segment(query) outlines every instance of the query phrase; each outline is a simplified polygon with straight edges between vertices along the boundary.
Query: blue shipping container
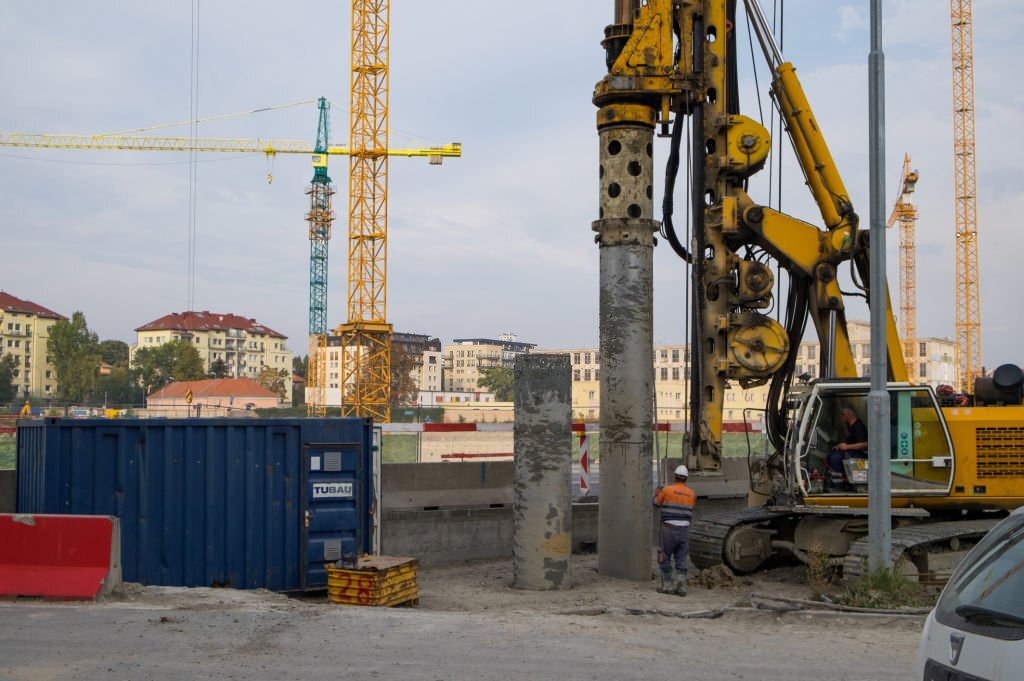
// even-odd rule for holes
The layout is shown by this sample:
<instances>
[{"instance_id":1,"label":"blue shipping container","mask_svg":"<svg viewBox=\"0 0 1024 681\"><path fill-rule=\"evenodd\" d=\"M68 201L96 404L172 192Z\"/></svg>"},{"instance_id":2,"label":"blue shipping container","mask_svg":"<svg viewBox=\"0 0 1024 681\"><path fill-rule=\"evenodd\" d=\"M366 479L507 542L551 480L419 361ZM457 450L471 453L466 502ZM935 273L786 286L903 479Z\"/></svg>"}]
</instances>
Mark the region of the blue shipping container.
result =
<instances>
[{"instance_id":1,"label":"blue shipping container","mask_svg":"<svg viewBox=\"0 0 1024 681\"><path fill-rule=\"evenodd\" d=\"M297 419L48 419L17 422L17 511L25 513L111 515L120 518L123 580L167 586L223 586L291 591L326 587L326 564L347 555L371 552L374 504L371 421L352 418Z\"/></svg>"}]
</instances>

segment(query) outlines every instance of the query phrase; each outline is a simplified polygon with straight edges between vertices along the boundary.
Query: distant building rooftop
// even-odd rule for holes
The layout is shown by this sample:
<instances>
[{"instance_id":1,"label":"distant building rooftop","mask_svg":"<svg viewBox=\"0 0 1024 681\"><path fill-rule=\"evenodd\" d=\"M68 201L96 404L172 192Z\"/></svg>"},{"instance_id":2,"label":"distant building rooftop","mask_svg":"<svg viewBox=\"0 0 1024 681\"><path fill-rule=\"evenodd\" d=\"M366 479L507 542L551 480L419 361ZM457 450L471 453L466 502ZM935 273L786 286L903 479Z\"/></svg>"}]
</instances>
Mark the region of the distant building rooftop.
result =
<instances>
[{"instance_id":1,"label":"distant building rooftop","mask_svg":"<svg viewBox=\"0 0 1024 681\"><path fill-rule=\"evenodd\" d=\"M503 339L473 338L471 339L453 339L453 344L476 345L494 345L501 346L504 350L518 352L527 352L537 347L537 344L523 342Z\"/></svg>"},{"instance_id":2,"label":"distant building rooftop","mask_svg":"<svg viewBox=\"0 0 1024 681\"><path fill-rule=\"evenodd\" d=\"M20 299L3 291L0 291L0 309L10 312L15 313L31 314L39 317L60 320L64 320L68 318L33 302Z\"/></svg>"},{"instance_id":3,"label":"distant building rooftop","mask_svg":"<svg viewBox=\"0 0 1024 681\"><path fill-rule=\"evenodd\" d=\"M171 313L146 324L135 329L136 332L145 331L171 330L190 331L214 331L241 330L249 333L287 339L284 335L259 323L255 320L231 314L212 313L208 311L189 311L178 313Z\"/></svg>"},{"instance_id":4,"label":"distant building rooftop","mask_svg":"<svg viewBox=\"0 0 1024 681\"><path fill-rule=\"evenodd\" d=\"M255 381L242 378L224 378L193 381L186 381L174 382L150 395L149 399L168 398L184 398L188 389L192 389L193 398L208 397L280 397L276 394Z\"/></svg>"}]
</instances>

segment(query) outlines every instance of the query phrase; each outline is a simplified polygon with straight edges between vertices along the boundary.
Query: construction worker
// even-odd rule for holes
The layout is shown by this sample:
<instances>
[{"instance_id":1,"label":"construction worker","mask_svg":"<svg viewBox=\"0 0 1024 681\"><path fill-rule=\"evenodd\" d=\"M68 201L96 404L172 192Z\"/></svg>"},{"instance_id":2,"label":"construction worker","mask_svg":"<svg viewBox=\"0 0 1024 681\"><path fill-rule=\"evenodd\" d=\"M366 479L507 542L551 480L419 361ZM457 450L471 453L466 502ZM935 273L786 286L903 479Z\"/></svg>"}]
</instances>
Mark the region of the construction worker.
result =
<instances>
[{"instance_id":1,"label":"construction worker","mask_svg":"<svg viewBox=\"0 0 1024 681\"><path fill-rule=\"evenodd\" d=\"M656 590L660 593L674 593L680 596L686 596L686 580L690 526L696 499L695 493L685 484L688 477L688 468L684 465L680 465L674 470L675 483L657 489L653 504L660 509L660 540L659 563L662 579L661 586ZM675 568L675 578L673 581L673 561Z\"/></svg>"}]
</instances>

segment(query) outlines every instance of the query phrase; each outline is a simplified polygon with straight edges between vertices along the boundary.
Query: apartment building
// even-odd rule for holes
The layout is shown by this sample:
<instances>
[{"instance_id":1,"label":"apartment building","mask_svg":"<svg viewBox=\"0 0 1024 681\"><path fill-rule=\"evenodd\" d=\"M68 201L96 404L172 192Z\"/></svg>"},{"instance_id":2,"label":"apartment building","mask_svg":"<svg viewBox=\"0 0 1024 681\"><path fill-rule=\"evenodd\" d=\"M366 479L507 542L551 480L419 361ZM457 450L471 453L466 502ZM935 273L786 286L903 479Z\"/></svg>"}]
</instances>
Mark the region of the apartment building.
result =
<instances>
[{"instance_id":1,"label":"apartment building","mask_svg":"<svg viewBox=\"0 0 1024 681\"><path fill-rule=\"evenodd\" d=\"M252 319L228 313L221 313L188 311L166 315L135 329L137 340L131 348L131 357L139 349L156 347L175 340L184 340L192 343L198 352L207 371L215 361L223 361L227 368L229 377L257 380L263 367L287 371L290 377L292 368L292 352L288 349L286 336ZM292 380L285 380L286 402L291 402Z\"/></svg>"},{"instance_id":2,"label":"apartment building","mask_svg":"<svg viewBox=\"0 0 1024 681\"><path fill-rule=\"evenodd\" d=\"M691 376L689 347L685 345L667 345L654 348L654 370L656 417L660 422L683 420L688 418L690 380ZM590 420L599 418L600 388L600 353L596 347L542 350L542 352L569 353L572 370L572 405L574 417ZM935 386L954 383L955 369L955 343L949 339L927 338L915 340L912 345L913 355L906 359L911 382ZM723 416L724 421L761 420L761 412L767 404L767 385L744 391L734 382L724 397ZM852 321L847 324L856 362L861 376L870 376L870 327L866 322ZM797 351L796 377L805 376L809 380L817 377L821 350L818 341L802 343Z\"/></svg>"},{"instance_id":3,"label":"apartment building","mask_svg":"<svg viewBox=\"0 0 1024 681\"><path fill-rule=\"evenodd\" d=\"M933 337L915 339L904 344L904 355L910 382L935 387L942 384L955 385L956 367L956 345L953 340ZM870 325L862 321L848 321L847 326L855 362L860 376L867 377L871 374L871 362ZM812 378L817 377L821 350L818 341L801 343L797 356L796 375L806 374Z\"/></svg>"},{"instance_id":4,"label":"apartment building","mask_svg":"<svg viewBox=\"0 0 1024 681\"><path fill-rule=\"evenodd\" d=\"M392 339L392 345L393 351L400 350L416 358L413 376L417 391L425 392L442 391L442 345L438 338L420 334L394 332Z\"/></svg>"},{"instance_id":5,"label":"apartment building","mask_svg":"<svg viewBox=\"0 0 1024 681\"><path fill-rule=\"evenodd\" d=\"M439 339L428 335L400 332L394 332L392 336L392 349L407 353L415 358L415 365L412 371L417 393L433 395L442 391L442 346ZM329 335L326 353L326 384L325 397L326 405L330 407L340 407L342 402L341 385L342 337L338 335Z\"/></svg>"},{"instance_id":6,"label":"apartment building","mask_svg":"<svg viewBox=\"0 0 1024 681\"><path fill-rule=\"evenodd\" d=\"M13 383L19 399L51 397L57 390L56 372L47 350L50 329L55 322L67 318L36 303L18 298L0 290L0 354L8 354L13 356L17 365L14 371Z\"/></svg>"},{"instance_id":7,"label":"apartment building","mask_svg":"<svg viewBox=\"0 0 1024 681\"><path fill-rule=\"evenodd\" d=\"M496 339L481 338L467 339L454 339L452 343L444 347L444 391L479 392L481 388L478 382L485 370L497 367L513 368L516 355L529 353L536 348L536 344L518 341L514 334L502 334Z\"/></svg>"}]
</instances>

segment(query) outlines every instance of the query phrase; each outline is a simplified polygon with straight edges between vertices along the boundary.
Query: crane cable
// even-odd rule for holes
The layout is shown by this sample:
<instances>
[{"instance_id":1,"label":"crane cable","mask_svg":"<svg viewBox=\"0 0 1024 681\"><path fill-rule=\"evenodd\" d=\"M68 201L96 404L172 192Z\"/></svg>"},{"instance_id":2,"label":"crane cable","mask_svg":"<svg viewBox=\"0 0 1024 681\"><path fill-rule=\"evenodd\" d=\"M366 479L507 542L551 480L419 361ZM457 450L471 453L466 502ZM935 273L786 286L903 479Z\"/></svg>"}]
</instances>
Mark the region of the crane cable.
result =
<instances>
[{"instance_id":1,"label":"crane cable","mask_svg":"<svg viewBox=\"0 0 1024 681\"><path fill-rule=\"evenodd\" d=\"M197 250L198 181L197 152L191 148L189 152L188 179L188 266L186 312L193 311L195 304L195 283L197 276ZM189 113L189 133L192 138L198 137L199 81L199 20L200 0L191 0L191 22Z\"/></svg>"}]
</instances>

